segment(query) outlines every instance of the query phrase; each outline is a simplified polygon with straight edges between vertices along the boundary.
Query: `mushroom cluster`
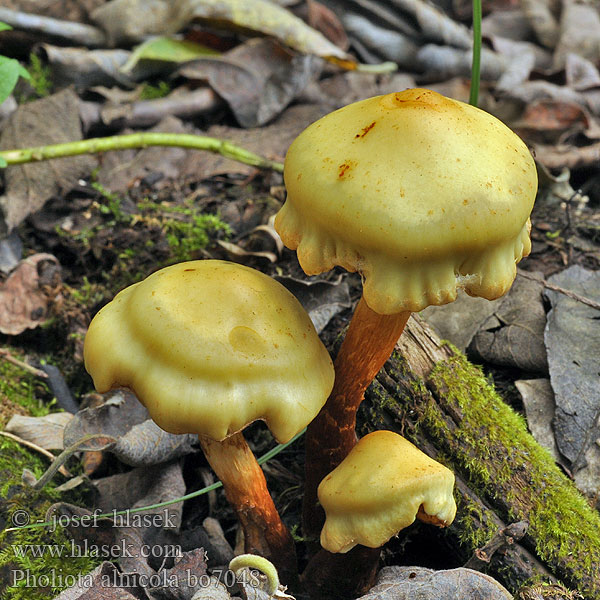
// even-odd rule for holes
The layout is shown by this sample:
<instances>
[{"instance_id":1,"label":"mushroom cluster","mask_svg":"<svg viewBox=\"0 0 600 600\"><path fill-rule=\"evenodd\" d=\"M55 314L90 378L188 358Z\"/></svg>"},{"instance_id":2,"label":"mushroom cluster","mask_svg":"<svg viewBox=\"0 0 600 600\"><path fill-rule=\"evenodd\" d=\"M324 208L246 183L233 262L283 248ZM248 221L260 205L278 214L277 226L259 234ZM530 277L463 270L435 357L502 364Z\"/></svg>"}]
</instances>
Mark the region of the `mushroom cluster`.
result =
<instances>
[{"instance_id":1,"label":"mushroom cluster","mask_svg":"<svg viewBox=\"0 0 600 600\"><path fill-rule=\"evenodd\" d=\"M355 427L356 413L368 385L388 359L412 312L453 301L460 287L471 295L494 299L507 292L516 274L516 263L530 252L530 216L537 190L537 171L531 154L520 138L498 119L480 109L425 89L412 89L372 98L343 107L313 123L294 140L286 156L284 175L288 196L274 223L285 245L296 251L301 266L310 276L339 266L361 275L364 289L335 362L336 382L326 405L308 429L306 439L306 483L304 501L304 534L317 536L325 519L317 500L317 486L348 454L356 442Z\"/></svg>"},{"instance_id":2,"label":"mushroom cluster","mask_svg":"<svg viewBox=\"0 0 600 600\"><path fill-rule=\"evenodd\" d=\"M304 578L315 576L314 597L352 593L372 580L381 545L417 518L440 527L452 523L456 510L453 495L454 475L397 434L385 431L371 433L356 443L356 413L366 389L389 357L412 312L453 301L460 286L470 294L493 299L507 292L516 274L516 263L530 251L529 218L538 186L534 161L524 143L499 120L476 108L421 88L364 100L335 111L309 126L292 144L286 157L284 175L288 196L274 223L285 245L296 251L303 270L312 276L338 266L361 274L364 289L335 362L335 369L310 320L298 301L278 282L250 268L219 260L192 261L167 267L122 291L93 318L84 345L85 364L99 392L123 385L132 389L161 429L175 433L195 433L241 523L247 552L261 554L276 564L283 578L293 583L297 574L294 544L273 503L263 473L240 431L255 420L264 420L277 440L285 443L308 424L306 443L306 478L303 513L305 537L320 537L323 549L311 561Z\"/></svg>"}]
</instances>

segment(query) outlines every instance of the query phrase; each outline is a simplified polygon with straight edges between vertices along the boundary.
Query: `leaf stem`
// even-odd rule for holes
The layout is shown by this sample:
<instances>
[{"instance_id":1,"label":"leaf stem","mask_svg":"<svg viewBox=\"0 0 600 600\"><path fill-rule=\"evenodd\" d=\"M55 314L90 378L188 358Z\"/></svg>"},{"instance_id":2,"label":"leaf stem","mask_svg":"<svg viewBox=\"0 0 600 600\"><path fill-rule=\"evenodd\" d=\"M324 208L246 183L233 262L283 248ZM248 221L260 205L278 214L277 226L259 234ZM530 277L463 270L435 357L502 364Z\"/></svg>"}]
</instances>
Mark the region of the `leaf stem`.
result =
<instances>
[{"instance_id":1,"label":"leaf stem","mask_svg":"<svg viewBox=\"0 0 600 600\"><path fill-rule=\"evenodd\" d=\"M482 36L481 28L482 14L482 4L481 0L473 0L473 52L472 57L471 80L469 104L477 107L480 85L481 56Z\"/></svg>"},{"instance_id":2,"label":"leaf stem","mask_svg":"<svg viewBox=\"0 0 600 600\"><path fill-rule=\"evenodd\" d=\"M187 134L142 132L133 134L89 139L59 144L20 149L0 151L0 165L15 165L70 156L153 146L181 147L192 149L209 151L251 166L283 172L283 167L282 163L264 158L231 142L212 137Z\"/></svg>"}]
</instances>

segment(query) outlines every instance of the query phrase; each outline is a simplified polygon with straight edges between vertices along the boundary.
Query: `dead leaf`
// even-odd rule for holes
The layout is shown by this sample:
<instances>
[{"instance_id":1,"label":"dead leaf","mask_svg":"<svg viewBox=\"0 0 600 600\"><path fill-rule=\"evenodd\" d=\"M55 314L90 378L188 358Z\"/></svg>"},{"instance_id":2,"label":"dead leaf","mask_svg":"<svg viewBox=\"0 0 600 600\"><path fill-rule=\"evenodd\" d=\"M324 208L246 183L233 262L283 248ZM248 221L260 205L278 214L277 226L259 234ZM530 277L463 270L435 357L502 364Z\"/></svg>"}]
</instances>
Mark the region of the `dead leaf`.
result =
<instances>
[{"instance_id":1,"label":"dead leaf","mask_svg":"<svg viewBox=\"0 0 600 600\"><path fill-rule=\"evenodd\" d=\"M521 5L523 10L529 21L532 28L535 32L537 38L540 43L548 48L554 48L558 42L559 36L559 24L554 12L558 4L555 0L521 0Z\"/></svg>"},{"instance_id":2,"label":"dead leaf","mask_svg":"<svg viewBox=\"0 0 600 600\"><path fill-rule=\"evenodd\" d=\"M107 449L124 463L133 466L159 464L195 451L193 446L197 441L197 435L178 435L165 432L149 419L147 411L129 390L118 390L107 395L105 403L98 407L82 409L76 414L65 429L64 440L65 446L69 446L89 434L101 434L114 443ZM81 448L88 451L106 448L106 442L91 440Z\"/></svg>"},{"instance_id":3,"label":"dead leaf","mask_svg":"<svg viewBox=\"0 0 600 600\"><path fill-rule=\"evenodd\" d=\"M90 50L86 48L70 48L43 44L42 48L52 72L52 80L56 86L61 88L73 84L82 88L87 88L98 85L113 85L118 84L127 88L133 87L135 80L121 72L121 68L131 56L131 52L119 49L103 50Z\"/></svg>"},{"instance_id":4,"label":"dead leaf","mask_svg":"<svg viewBox=\"0 0 600 600\"><path fill-rule=\"evenodd\" d=\"M600 73L594 63L589 60L574 53L569 53L566 55L565 74L567 86L577 91L583 91L600 86Z\"/></svg>"},{"instance_id":5,"label":"dead leaf","mask_svg":"<svg viewBox=\"0 0 600 600\"><path fill-rule=\"evenodd\" d=\"M58 413L53 413L40 417L35 417L18 415L14 415L5 427L5 431L15 434L21 438L34 443L39 446L48 450L62 450L64 429L73 416L70 412L60 412Z\"/></svg>"},{"instance_id":6,"label":"dead leaf","mask_svg":"<svg viewBox=\"0 0 600 600\"><path fill-rule=\"evenodd\" d=\"M533 31L527 16L522 8L495 11L490 11L482 20L482 35L487 39L496 37L518 41L530 39Z\"/></svg>"},{"instance_id":7,"label":"dead leaf","mask_svg":"<svg viewBox=\"0 0 600 600\"><path fill-rule=\"evenodd\" d=\"M424 320L436 330L442 339L450 341L458 348L464 352L479 329L481 325L494 311L501 300L489 301L483 298L468 296L464 291L459 290L456 301L440 306L430 306L419 313Z\"/></svg>"},{"instance_id":8,"label":"dead leaf","mask_svg":"<svg viewBox=\"0 0 600 600\"><path fill-rule=\"evenodd\" d=\"M322 3L315 0L307 0L308 18L308 22L310 26L319 31L329 40L344 51L348 50L349 44L348 38L344 29L340 21L334 12Z\"/></svg>"},{"instance_id":9,"label":"dead leaf","mask_svg":"<svg viewBox=\"0 0 600 600\"><path fill-rule=\"evenodd\" d=\"M23 252L23 245L17 231L13 231L6 237L0 237L0 273L7 275L16 267L21 259Z\"/></svg>"},{"instance_id":10,"label":"dead leaf","mask_svg":"<svg viewBox=\"0 0 600 600\"><path fill-rule=\"evenodd\" d=\"M57 292L59 283L52 289L45 285L48 279L45 274L51 273L53 277L60 277L59 263L52 254L40 253L23 260L0 287L0 332L9 335L17 335L28 329L32 329L40 325L47 318L49 309Z\"/></svg>"},{"instance_id":11,"label":"dead leaf","mask_svg":"<svg viewBox=\"0 0 600 600\"><path fill-rule=\"evenodd\" d=\"M290 47L302 53L315 55L329 59L336 59L350 65L355 65L353 58L286 9L266 0L254 0L250 3L243 0L156 0L149 5L146 0L113 0L92 13L92 19L103 28L114 45L139 41L149 34L159 35L175 33L193 21L201 21L209 24L255 32L276 38Z\"/></svg>"},{"instance_id":12,"label":"dead leaf","mask_svg":"<svg viewBox=\"0 0 600 600\"><path fill-rule=\"evenodd\" d=\"M263 125L280 113L306 86L322 68L310 57L295 55L271 39L252 39L219 57L208 57L187 63L178 69L178 74L191 79L207 80L211 87L228 103L240 125L247 128Z\"/></svg>"},{"instance_id":13,"label":"dead leaf","mask_svg":"<svg viewBox=\"0 0 600 600\"><path fill-rule=\"evenodd\" d=\"M541 283L518 276L508 293L495 308L494 313L483 323L468 348L477 358L494 364L517 367L526 371L547 372L547 360L543 337L546 318L541 295L543 288Z\"/></svg>"},{"instance_id":14,"label":"dead leaf","mask_svg":"<svg viewBox=\"0 0 600 600\"><path fill-rule=\"evenodd\" d=\"M139 596L133 595L129 590L119 587L113 587L110 583L120 580L120 574L115 565L111 562L105 561L89 573L81 575L76 584L60 593L54 600L139 600Z\"/></svg>"},{"instance_id":15,"label":"dead leaf","mask_svg":"<svg viewBox=\"0 0 600 600\"><path fill-rule=\"evenodd\" d=\"M556 400L554 424L555 436L560 453L569 460L575 473L586 465L585 453L600 435L598 419L598 408L600 404L600 374L598 370L598 357L600 353L600 314L597 310L557 292L548 289L544 292L553 305L548 315L545 336L551 381ZM589 271L577 265L549 278L549 282L596 301L600 301L600 273Z\"/></svg>"},{"instance_id":16,"label":"dead leaf","mask_svg":"<svg viewBox=\"0 0 600 600\"><path fill-rule=\"evenodd\" d=\"M541 80L531 80L522 83L520 86L511 90L505 90L504 93L513 98L520 100L526 104L530 104L534 102L547 99L559 102L572 103L578 104L583 106L587 105L585 97L582 94L567 87L555 84L549 81Z\"/></svg>"},{"instance_id":17,"label":"dead leaf","mask_svg":"<svg viewBox=\"0 0 600 600\"><path fill-rule=\"evenodd\" d=\"M526 106L525 110L521 118L511 124L512 128L529 141L556 142L562 137L586 130L591 122L590 114L578 104L547 99L536 101Z\"/></svg>"},{"instance_id":18,"label":"dead leaf","mask_svg":"<svg viewBox=\"0 0 600 600\"><path fill-rule=\"evenodd\" d=\"M499 583L491 577L481 572L463 568L436 571L421 567L402 567L393 566L385 567L379 572L376 585L365 595L357 600L413 600L417 598L421 600L454 600L461 598L472 600L512 600L512 595Z\"/></svg>"},{"instance_id":19,"label":"dead leaf","mask_svg":"<svg viewBox=\"0 0 600 600\"><path fill-rule=\"evenodd\" d=\"M361 14L349 13L342 18L351 41L363 61L374 63L382 59L387 60L392 60L400 66L408 69L415 64L418 47L412 38L400 30L390 28L390 23L386 21L384 25L378 24Z\"/></svg>"},{"instance_id":20,"label":"dead leaf","mask_svg":"<svg viewBox=\"0 0 600 600\"><path fill-rule=\"evenodd\" d=\"M72 189L79 179L88 176L96 164L96 159L88 155L71 157L7 167L4 172L5 182L5 195L0 197L0 206L4 217L0 221L0 230L10 230L22 222L27 216L41 208L48 199L59 193L63 193ZM68 89L51 96L22 105L8 119L0 139L0 149L4 150L30 147L82 140L81 124L79 118L79 100L72 90Z\"/></svg>"},{"instance_id":21,"label":"dead leaf","mask_svg":"<svg viewBox=\"0 0 600 600\"><path fill-rule=\"evenodd\" d=\"M276 160L283 160L288 147L296 136L307 126L328 111L328 107L317 105L297 105L289 108L273 123L263 127L247 130L219 125L213 125L207 130L206 135L228 140L238 144L252 151ZM242 173L249 174L256 172L254 168L218 155L217 154L199 153L187 153L181 175L193 175L198 181L218 174Z\"/></svg>"},{"instance_id":22,"label":"dead leaf","mask_svg":"<svg viewBox=\"0 0 600 600\"><path fill-rule=\"evenodd\" d=\"M552 426L552 421L554 417L555 402L553 390L549 379L541 378L542 379L515 380L515 385L521 395L526 414L528 428L537 442L551 453L558 463L560 458Z\"/></svg>"},{"instance_id":23,"label":"dead leaf","mask_svg":"<svg viewBox=\"0 0 600 600\"><path fill-rule=\"evenodd\" d=\"M554 146L548 145L538 144L534 146L536 160L549 169L559 169L563 168L574 169L591 166L596 167L600 162L600 142L581 147L564 144Z\"/></svg>"},{"instance_id":24,"label":"dead leaf","mask_svg":"<svg viewBox=\"0 0 600 600\"><path fill-rule=\"evenodd\" d=\"M181 556L176 558L173 567L161 571L165 581L169 582L168 587L151 587L148 591L149 595L155 600L167 599L172 600L199 600L204 597L208 600L229 600L230 596L222 582L218 578L207 575L207 557L204 548L198 548L188 552L184 552ZM198 593L203 591L207 593L203 596Z\"/></svg>"},{"instance_id":25,"label":"dead leaf","mask_svg":"<svg viewBox=\"0 0 600 600\"><path fill-rule=\"evenodd\" d=\"M120 152L108 153L102 157L102 164L97 176L98 182L107 189L113 192L126 192L131 186L134 181L156 174L166 178L174 179L180 176L180 169L189 151L183 148L148 147L140 150L129 150ZM192 128L175 117L168 116L149 131L156 132L181 133L192 133Z\"/></svg>"},{"instance_id":26,"label":"dead leaf","mask_svg":"<svg viewBox=\"0 0 600 600\"><path fill-rule=\"evenodd\" d=\"M600 15L597 4L580 3L574 0L563 0L560 22L560 36L556 48L554 60L554 65L556 69L565 67L567 53L577 54L595 63L600 59Z\"/></svg>"},{"instance_id":27,"label":"dead leaf","mask_svg":"<svg viewBox=\"0 0 600 600\"><path fill-rule=\"evenodd\" d=\"M417 57L418 68L426 72L427 76L435 80L446 80L457 76L470 77L472 55L471 51L449 46L440 46L432 44L426 44L418 50ZM503 56L483 47L481 63L481 79L496 81L506 69L508 62Z\"/></svg>"}]
</instances>

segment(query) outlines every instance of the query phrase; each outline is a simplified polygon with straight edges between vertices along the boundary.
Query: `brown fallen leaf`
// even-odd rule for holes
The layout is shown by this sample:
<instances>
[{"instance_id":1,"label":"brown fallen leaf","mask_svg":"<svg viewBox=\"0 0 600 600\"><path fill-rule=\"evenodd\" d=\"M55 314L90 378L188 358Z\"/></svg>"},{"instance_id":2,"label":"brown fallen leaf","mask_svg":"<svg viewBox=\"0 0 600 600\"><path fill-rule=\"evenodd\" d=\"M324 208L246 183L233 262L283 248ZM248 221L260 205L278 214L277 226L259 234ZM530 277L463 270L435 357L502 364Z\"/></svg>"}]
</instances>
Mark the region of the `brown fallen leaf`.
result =
<instances>
[{"instance_id":1,"label":"brown fallen leaf","mask_svg":"<svg viewBox=\"0 0 600 600\"><path fill-rule=\"evenodd\" d=\"M556 101L548 99L537 101L527 106L521 118L510 125L530 142L537 140L544 142L556 142L564 135L583 131L588 128L591 121L589 113L579 105L571 102Z\"/></svg>"},{"instance_id":2,"label":"brown fallen leaf","mask_svg":"<svg viewBox=\"0 0 600 600\"><path fill-rule=\"evenodd\" d=\"M335 12L320 2L313 0L307 0L308 18L308 22L310 26L319 31L329 40L342 49L347 50L349 46L349 42L346 33Z\"/></svg>"},{"instance_id":3,"label":"brown fallen leaf","mask_svg":"<svg viewBox=\"0 0 600 600\"><path fill-rule=\"evenodd\" d=\"M47 318L49 309L58 292L58 285L52 290L45 286L44 272L49 273L56 277L60 278L59 263L53 255L45 253L40 253L23 260L0 287L0 332L9 335L17 335L28 329L33 329L42 323Z\"/></svg>"},{"instance_id":4,"label":"brown fallen leaf","mask_svg":"<svg viewBox=\"0 0 600 600\"><path fill-rule=\"evenodd\" d=\"M207 81L217 94L226 100L240 125L247 128L263 125L282 112L285 107L316 77L321 68L311 57L299 56L285 48L274 40L253 38L231 50L222 56L207 56L188 63L179 68L177 73L190 79Z\"/></svg>"},{"instance_id":5,"label":"brown fallen leaf","mask_svg":"<svg viewBox=\"0 0 600 600\"><path fill-rule=\"evenodd\" d=\"M64 448L63 443L63 433L66 425L71 419L73 415L67 412L61 412L57 413L53 413L40 417L35 417L19 415L14 415L6 426L5 431L15 434L21 438L32 442L48 450L61 450Z\"/></svg>"},{"instance_id":6,"label":"brown fallen leaf","mask_svg":"<svg viewBox=\"0 0 600 600\"><path fill-rule=\"evenodd\" d=\"M32 213L40 209L49 198L72 189L80 178L88 176L96 164L96 159L88 155L77 156L9 167L5 169L5 193L0 198L0 208L4 216L0 220L0 231L13 229ZM68 89L51 96L22 105L9 117L0 139L0 149L4 150L76 141L82 139L82 131L79 116L79 99L72 90Z\"/></svg>"},{"instance_id":7,"label":"brown fallen leaf","mask_svg":"<svg viewBox=\"0 0 600 600\"><path fill-rule=\"evenodd\" d=\"M116 566L111 562L105 561L88 574L82 573L76 584L60 593L54 600L139 600L139 595L132 594L130 590L110 585L109 582L115 582L120 580L121 576Z\"/></svg>"}]
</instances>

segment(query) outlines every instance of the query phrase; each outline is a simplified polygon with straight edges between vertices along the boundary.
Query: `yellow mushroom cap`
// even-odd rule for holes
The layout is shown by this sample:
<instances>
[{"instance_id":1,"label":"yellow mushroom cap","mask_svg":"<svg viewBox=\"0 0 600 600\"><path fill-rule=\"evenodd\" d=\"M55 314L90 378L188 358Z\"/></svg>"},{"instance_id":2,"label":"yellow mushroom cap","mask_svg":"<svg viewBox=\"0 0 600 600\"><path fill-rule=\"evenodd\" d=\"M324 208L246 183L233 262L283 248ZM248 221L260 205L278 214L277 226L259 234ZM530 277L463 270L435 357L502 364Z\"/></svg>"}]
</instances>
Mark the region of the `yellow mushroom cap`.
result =
<instances>
[{"instance_id":1,"label":"yellow mushroom cap","mask_svg":"<svg viewBox=\"0 0 600 600\"><path fill-rule=\"evenodd\" d=\"M448 526L455 517L456 507L453 495L454 475L449 469L429 457L400 435L389 431L376 431L362 438L339 466L322 481L318 489L318 498L326 513L326 521L321 533L321 545L330 552L345 553L358 544L374 548L380 547L402 529L413 523L420 509L424 511L423 520L442 526Z\"/></svg>"},{"instance_id":2,"label":"yellow mushroom cap","mask_svg":"<svg viewBox=\"0 0 600 600\"><path fill-rule=\"evenodd\" d=\"M308 316L296 298L278 282L251 268L220 260L202 260L181 263L161 270L122 291L96 315L89 327L84 346L85 365L100 393L119 386L131 388L159 426L172 433L199 433L220 441L258 419L265 420L276 440L286 442L311 421L325 402L333 384L333 365Z\"/></svg>"},{"instance_id":3,"label":"yellow mushroom cap","mask_svg":"<svg viewBox=\"0 0 600 600\"><path fill-rule=\"evenodd\" d=\"M363 278L363 295L370 308L380 314L392 314L406 310L416 312L431 304L443 304L454 300L459 286L472 295L493 299L507 292L516 274L516 263L530 252L529 219L537 191L537 176L534 160L522 140L498 119L479 109L425 89L412 89L350 104L313 123L294 140L286 156L284 174L288 196L274 223L285 245L297 251L299 262L307 274L317 274L339 265L350 271L359 271Z\"/></svg>"}]
</instances>

